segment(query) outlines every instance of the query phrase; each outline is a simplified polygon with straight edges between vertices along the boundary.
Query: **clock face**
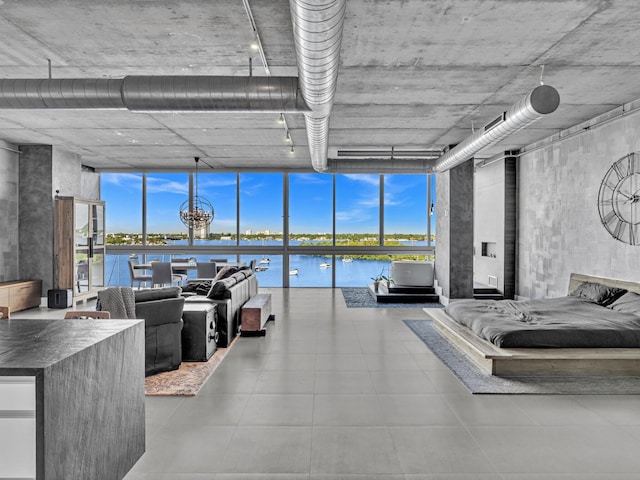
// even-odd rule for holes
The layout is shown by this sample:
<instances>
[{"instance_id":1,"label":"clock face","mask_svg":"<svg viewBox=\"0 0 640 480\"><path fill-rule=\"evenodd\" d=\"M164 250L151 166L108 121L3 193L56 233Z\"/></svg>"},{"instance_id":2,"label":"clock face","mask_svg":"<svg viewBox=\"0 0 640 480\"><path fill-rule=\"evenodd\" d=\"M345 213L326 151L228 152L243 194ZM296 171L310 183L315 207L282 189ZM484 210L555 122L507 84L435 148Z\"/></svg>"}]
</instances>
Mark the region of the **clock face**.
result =
<instances>
[{"instance_id":1,"label":"clock face","mask_svg":"<svg viewBox=\"0 0 640 480\"><path fill-rule=\"evenodd\" d=\"M603 225L612 236L618 240L633 245L640 245L640 154L631 153L617 161L611 166L603 178L598 195L598 206L600 218Z\"/></svg>"}]
</instances>

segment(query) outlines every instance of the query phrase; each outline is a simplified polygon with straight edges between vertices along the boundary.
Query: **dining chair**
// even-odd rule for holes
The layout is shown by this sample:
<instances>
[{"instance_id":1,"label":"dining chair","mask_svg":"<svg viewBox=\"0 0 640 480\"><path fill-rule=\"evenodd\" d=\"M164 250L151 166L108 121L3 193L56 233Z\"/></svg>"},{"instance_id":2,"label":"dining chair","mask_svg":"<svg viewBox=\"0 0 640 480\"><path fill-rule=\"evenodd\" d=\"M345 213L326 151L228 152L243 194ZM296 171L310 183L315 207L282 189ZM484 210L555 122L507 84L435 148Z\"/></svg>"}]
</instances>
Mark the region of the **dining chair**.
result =
<instances>
[{"instance_id":1,"label":"dining chair","mask_svg":"<svg viewBox=\"0 0 640 480\"><path fill-rule=\"evenodd\" d=\"M172 267L172 271L174 275L179 275L181 278L181 283L187 280L188 276L188 271L187 266L192 260L188 258L171 258ZM185 268L179 268L181 263L185 263Z\"/></svg>"},{"instance_id":2,"label":"dining chair","mask_svg":"<svg viewBox=\"0 0 640 480\"><path fill-rule=\"evenodd\" d=\"M110 319L111 317L109 311L69 311L65 313L64 319Z\"/></svg>"},{"instance_id":3,"label":"dining chair","mask_svg":"<svg viewBox=\"0 0 640 480\"><path fill-rule=\"evenodd\" d=\"M0 306L0 319L8 319L10 316L10 307L6 306Z\"/></svg>"},{"instance_id":4,"label":"dining chair","mask_svg":"<svg viewBox=\"0 0 640 480\"><path fill-rule=\"evenodd\" d=\"M217 272L216 267L216 263L212 262L199 262L196 264L197 276L198 279L212 279L216 277Z\"/></svg>"},{"instance_id":5,"label":"dining chair","mask_svg":"<svg viewBox=\"0 0 640 480\"><path fill-rule=\"evenodd\" d=\"M155 288L156 285L163 286L166 284L172 285L176 281L179 285L182 281L182 276L173 274L170 262L151 262L152 270L152 284Z\"/></svg>"},{"instance_id":6,"label":"dining chair","mask_svg":"<svg viewBox=\"0 0 640 480\"><path fill-rule=\"evenodd\" d=\"M139 260L136 258L128 260L130 280L130 286L133 288L135 282L139 283L138 284L138 289L140 289L142 283L152 282L152 276L148 274L142 269L136 269L134 265L139 265Z\"/></svg>"}]
</instances>

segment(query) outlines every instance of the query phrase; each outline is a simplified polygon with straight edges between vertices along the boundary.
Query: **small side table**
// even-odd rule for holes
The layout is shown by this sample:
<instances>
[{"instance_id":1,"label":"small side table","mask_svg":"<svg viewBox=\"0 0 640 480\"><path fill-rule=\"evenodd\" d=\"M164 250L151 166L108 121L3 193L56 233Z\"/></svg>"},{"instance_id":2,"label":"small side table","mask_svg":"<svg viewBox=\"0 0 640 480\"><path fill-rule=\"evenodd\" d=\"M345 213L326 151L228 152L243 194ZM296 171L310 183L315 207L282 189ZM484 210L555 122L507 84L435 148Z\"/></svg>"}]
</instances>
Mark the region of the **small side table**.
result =
<instances>
[{"instance_id":1,"label":"small side table","mask_svg":"<svg viewBox=\"0 0 640 480\"><path fill-rule=\"evenodd\" d=\"M250 299L242 306L241 313L241 336L266 336L266 331L265 326L266 322L275 320L275 316L271 312L271 294L257 294Z\"/></svg>"},{"instance_id":2,"label":"small side table","mask_svg":"<svg viewBox=\"0 0 640 480\"><path fill-rule=\"evenodd\" d=\"M183 320L184 324L182 332L182 360L194 362L205 361L209 360L217 348L218 335L217 328L217 305L213 303L185 303L183 314Z\"/></svg>"}]
</instances>

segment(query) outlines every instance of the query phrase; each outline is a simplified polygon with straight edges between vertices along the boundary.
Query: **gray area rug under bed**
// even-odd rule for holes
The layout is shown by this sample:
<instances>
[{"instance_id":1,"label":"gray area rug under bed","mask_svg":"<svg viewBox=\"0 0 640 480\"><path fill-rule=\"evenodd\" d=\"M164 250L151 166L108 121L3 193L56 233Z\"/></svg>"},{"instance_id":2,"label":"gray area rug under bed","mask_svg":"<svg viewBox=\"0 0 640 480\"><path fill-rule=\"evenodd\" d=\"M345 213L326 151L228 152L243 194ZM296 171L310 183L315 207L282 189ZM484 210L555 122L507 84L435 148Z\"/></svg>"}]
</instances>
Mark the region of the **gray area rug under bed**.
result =
<instances>
[{"instance_id":1,"label":"gray area rug under bed","mask_svg":"<svg viewBox=\"0 0 640 480\"><path fill-rule=\"evenodd\" d=\"M453 346L435 330L431 320L402 320L473 394L572 394L599 395L603 394L640 395L640 377L622 376L611 377L599 376L557 376L499 377L487 374L477 367L462 353Z\"/></svg>"}]
</instances>

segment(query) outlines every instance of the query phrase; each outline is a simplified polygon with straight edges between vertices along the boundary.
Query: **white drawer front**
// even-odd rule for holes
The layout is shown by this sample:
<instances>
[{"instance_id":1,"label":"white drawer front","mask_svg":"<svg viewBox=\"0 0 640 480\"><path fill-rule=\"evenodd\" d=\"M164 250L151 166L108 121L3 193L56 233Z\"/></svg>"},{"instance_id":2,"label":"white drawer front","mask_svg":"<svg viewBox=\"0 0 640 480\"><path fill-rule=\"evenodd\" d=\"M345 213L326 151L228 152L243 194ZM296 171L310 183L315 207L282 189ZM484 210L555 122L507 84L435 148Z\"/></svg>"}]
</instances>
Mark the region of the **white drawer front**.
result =
<instances>
[{"instance_id":1,"label":"white drawer front","mask_svg":"<svg viewBox=\"0 0 640 480\"><path fill-rule=\"evenodd\" d=\"M36 478L36 434L35 417L33 418L0 418L0 478Z\"/></svg>"},{"instance_id":2,"label":"white drawer front","mask_svg":"<svg viewBox=\"0 0 640 480\"><path fill-rule=\"evenodd\" d=\"M19 410L23 411L30 410L35 410L35 377L22 377L0 376L0 411L11 410Z\"/></svg>"}]
</instances>

